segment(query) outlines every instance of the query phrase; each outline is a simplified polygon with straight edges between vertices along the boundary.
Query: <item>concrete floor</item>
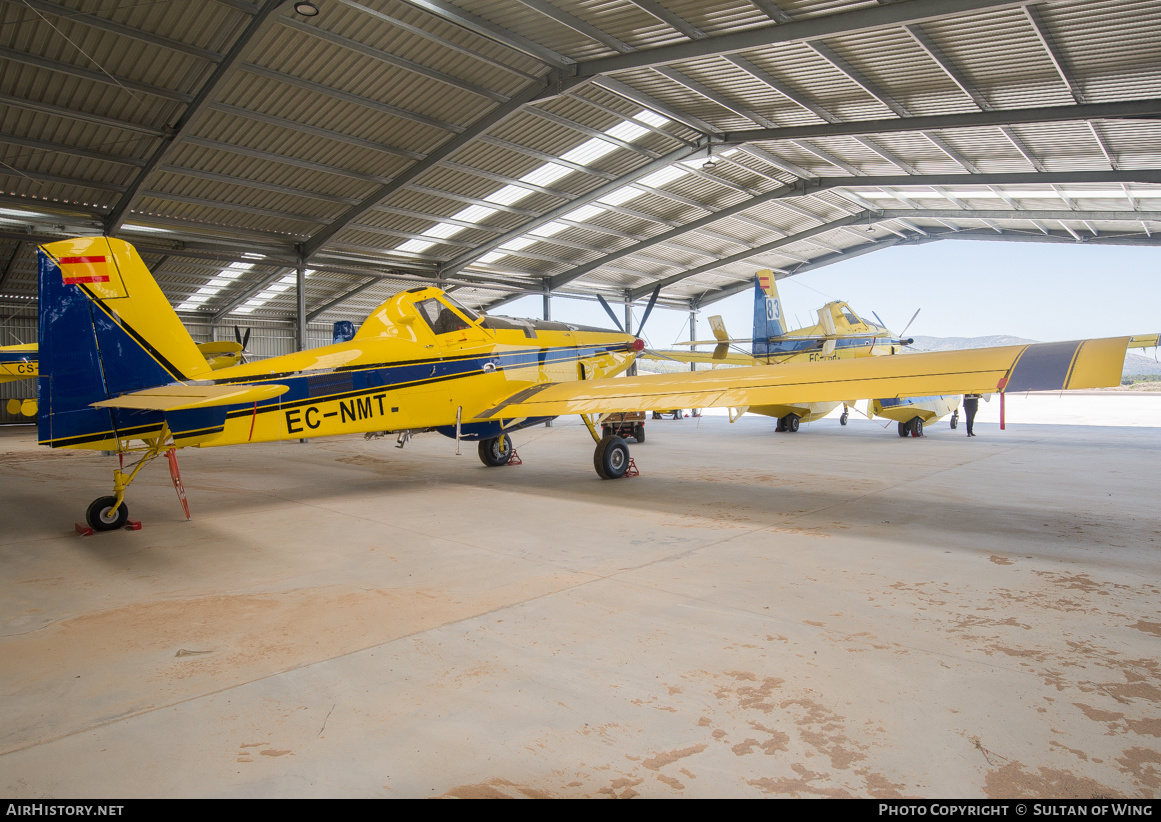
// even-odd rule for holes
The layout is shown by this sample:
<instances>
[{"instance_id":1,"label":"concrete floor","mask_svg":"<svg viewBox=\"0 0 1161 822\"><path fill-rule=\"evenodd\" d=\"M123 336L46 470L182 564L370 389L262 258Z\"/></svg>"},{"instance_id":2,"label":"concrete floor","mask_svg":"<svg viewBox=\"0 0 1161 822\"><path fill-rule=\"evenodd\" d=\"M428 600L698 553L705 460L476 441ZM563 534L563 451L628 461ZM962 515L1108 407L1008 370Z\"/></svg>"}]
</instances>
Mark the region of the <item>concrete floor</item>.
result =
<instances>
[{"instance_id":1,"label":"concrete floor","mask_svg":"<svg viewBox=\"0 0 1161 822\"><path fill-rule=\"evenodd\" d=\"M80 538L71 530L92 498L111 492L112 458L33 447L30 428L0 430L0 792L5 797L603 797L1157 797L1161 792L1161 519L1158 506L1159 429L1021 425L1002 433L988 423L972 441L940 424L923 440L906 440L861 419L844 428L828 420L784 436L764 417L650 422L647 445L631 446L643 476L609 483L595 477L588 434L571 420L516 436L524 466L489 469L439 435L422 435L401 452L390 441L355 438L180 452L194 520L183 522L164 464L155 464L129 492L131 513L145 528Z\"/></svg>"}]
</instances>

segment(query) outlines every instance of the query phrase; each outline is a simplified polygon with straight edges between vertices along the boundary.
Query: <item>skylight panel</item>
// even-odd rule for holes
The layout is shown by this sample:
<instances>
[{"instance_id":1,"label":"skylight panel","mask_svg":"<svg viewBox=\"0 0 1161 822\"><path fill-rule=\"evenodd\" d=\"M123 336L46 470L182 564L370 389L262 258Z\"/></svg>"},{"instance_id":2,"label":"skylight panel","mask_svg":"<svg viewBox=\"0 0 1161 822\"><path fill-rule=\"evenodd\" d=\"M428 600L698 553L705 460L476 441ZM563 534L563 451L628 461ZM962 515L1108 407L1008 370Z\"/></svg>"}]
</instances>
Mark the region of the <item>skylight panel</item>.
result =
<instances>
[{"instance_id":1,"label":"skylight panel","mask_svg":"<svg viewBox=\"0 0 1161 822\"><path fill-rule=\"evenodd\" d=\"M593 138L562 155L562 159L581 165L589 165L618 148L617 144L598 138Z\"/></svg>"},{"instance_id":2,"label":"skylight panel","mask_svg":"<svg viewBox=\"0 0 1161 822\"><path fill-rule=\"evenodd\" d=\"M234 314L248 314L265 304L275 297L289 290L296 284L297 272L291 272L267 287L237 308L229 313ZM304 278L308 278L314 274L314 269L305 269Z\"/></svg>"},{"instance_id":3,"label":"skylight panel","mask_svg":"<svg viewBox=\"0 0 1161 822\"><path fill-rule=\"evenodd\" d=\"M627 142L632 142L650 131L648 129L630 121L625 121L605 132L609 136Z\"/></svg>"},{"instance_id":4,"label":"skylight panel","mask_svg":"<svg viewBox=\"0 0 1161 822\"><path fill-rule=\"evenodd\" d=\"M477 223L497 212L497 209L479 205L473 205L461 211L453 216L453 219L459 220L465 222Z\"/></svg>"},{"instance_id":5,"label":"skylight panel","mask_svg":"<svg viewBox=\"0 0 1161 822\"><path fill-rule=\"evenodd\" d=\"M565 224L554 221L534 229L528 233L541 237L550 237L568 228Z\"/></svg>"},{"instance_id":6,"label":"skylight panel","mask_svg":"<svg viewBox=\"0 0 1161 822\"><path fill-rule=\"evenodd\" d=\"M658 128L668 124L670 120L652 111L643 109L633 116L633 118L654 127Z\"/></svg>"},{"instance_id":7,"label":"skylight panel","mask_svg":"<svg viewBox=\"0 0 1161 822\"><path fill-rule=\"evenodd\" d=\"M590 204L581 207L566 215L567 219L578 222L584 222L600 214L605 213L606 209Z\"/></svg>"},{"instance_id":8,"label":"skylight panel","mask_svg":"<svg viewBox=\"0 0 1161 822\"><path fill-rule=\"evenodd\" d=\"M533 185L546 186L571 173L572 169L560 165L555 163L547 163L521 177L520 181Z\"/></svg>"},{"instance_id":9,"label":"skylight panel","mask_svg":"<svg viewBox=\"0 0 1161 822\"><path fill-rule=\"evenodd\" d=\"M450 237L465 229L460 226L448 223L439 223L422 232L422 235L430 237L442 239Z\"/></svg>"},{"instance_id":10,"label":"skylight panel","mask_svg":"<svg viewBox=\"0 0 1161 822\"><path fill-rule=\"evenodd\" d=\"M496 203L502 205L511 205L523 198L529 196L532 192L528 189L519 186L511 185L507 185L489 195L483 198L485 201Z\"/></svg>"},{"instance_id":11,"label":"skylight panel","mask_svg":"<svg viewBox=\"0 0 1161 822\"><path fill-rule=\"evenodd\" d=\"M630 186L626 186L600 198L598 202L614 206L621 205L643 194L642 190Z\"/></svg>"},{"instance_id":12,"label":"skylight panel","mask_svg":"<svg viewBox=\"0 0 1161 822\"><path fill-rule=\"evenodd\" d=\"M255 263L239 262L234 262L225 267L214 277L178 306L177 311L186 311L193 310L202 305L245 272L253 267Z\"/></svg>"},{"instance_id":13,"label":"skylight panel","mask_svg":"<svg viewBox=\"0 0 1161 822\"><path fill-rule=\"evenodd\" d=\"M639 181L641 185L656 188L660 188L673 181L689 174L689 170L678 165L671 165L643 178Z\"/></svg>"},{"instance_id":14,"label":"skylight panel","mask_svg":"<svg viewBox=\"0 0 1161 822\"><path fill-rule=\"evenodd\" d=\"M605 135L624 142L632 142L650 132L641 122L656 128L668 124L669 120L643 108L630 119L624 120L604 131ZM588 166L615 150L620 145L599 137L593 137L562 155L561 159L573 164ZM520 177L520 182L545 187L572 173L573 169L554 162L548 162ZM511 205L529 196L533 191L516 185L506 185L484 198L485 202L501 205ZM465 222L478 222L497 210L477 205L463 210L453 218ZM645 193L638 189L627 187L604 197L601 201L613 205L618 205ZM428 237L447 238L463 229L447 223L438 223L421 234ZM480 258L480 262L491 262L504 256L503 250L519 250L534 241L530 240L525 244L509 243L498 251L490 252ZM410 240L396 247L400 251L418 253L433 245L420 240ZM595 206L584 206L570 216L576 220L587 220L605 210ZM541 237L551 236L566 228L563 224L551 223L529 233ZM686 171L666 179L648 185L663 185Z\"/></svg>"}]
</instances>

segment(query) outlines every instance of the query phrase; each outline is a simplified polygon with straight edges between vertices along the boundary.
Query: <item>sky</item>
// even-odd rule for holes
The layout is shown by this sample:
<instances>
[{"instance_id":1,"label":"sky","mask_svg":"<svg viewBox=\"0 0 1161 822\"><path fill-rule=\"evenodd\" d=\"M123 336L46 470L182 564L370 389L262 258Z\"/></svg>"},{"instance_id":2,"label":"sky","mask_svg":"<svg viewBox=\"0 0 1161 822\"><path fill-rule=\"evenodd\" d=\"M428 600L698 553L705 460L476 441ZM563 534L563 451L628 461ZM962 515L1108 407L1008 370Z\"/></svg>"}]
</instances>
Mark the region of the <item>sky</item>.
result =
<instances>
[{"instance_id":1,"label":"sky","mask_svg":"<svg viewBox=\"0 0 1161 822\"><path fill-rule=\"evenodd\" d=\"M916 310L921 310L906 333L910 336L965 337L1008 335L1042 341L1161 332L1161 247L1102 246L1018 242L946 240L919 246L892 247L777 281L783 308L792 328L814 323L816 309L832 299L846 300L857 313L877 313L894 333L901 333ZM752 291L747 291L703 308L698 317L698 339L711 338L708 316L721 313L732 336L746 339L752 334ZM656 308L643 333L651 347L663 348L678 340L689 340L688 312ZM611 328L610 321L598 303L553 296L552 319ZM511 316L541 317L541 298L536 295L506 305L498 312ZM644 300L634 308L635 323L640 321ZM619 318L623 319L623 304L612 305Z\"/></svg>"}]
</instances>

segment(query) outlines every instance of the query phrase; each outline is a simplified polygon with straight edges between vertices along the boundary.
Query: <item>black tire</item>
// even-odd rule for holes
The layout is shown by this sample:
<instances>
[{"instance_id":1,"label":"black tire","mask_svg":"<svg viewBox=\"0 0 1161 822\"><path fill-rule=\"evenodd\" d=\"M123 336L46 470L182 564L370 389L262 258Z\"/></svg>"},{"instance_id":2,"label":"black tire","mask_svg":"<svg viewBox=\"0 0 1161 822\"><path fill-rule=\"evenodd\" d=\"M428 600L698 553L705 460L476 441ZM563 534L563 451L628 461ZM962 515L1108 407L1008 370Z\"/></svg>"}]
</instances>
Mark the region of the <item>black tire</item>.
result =
<instances>
[{"instance_id":1,"label":"black tire","mask_svg":"<svg viewBox=\"0 0 1161 822\"><path fill-rule=\"evenodd\" d=\"M638 444L643 444L645 441L645 429L643 423L637 423L634 427L634 438Z\"/></svg>"},{"instance_id":2,"label":"black tire","mask_svg":"<svg viewBox=\"0 0 1161 822\"><path fill-rule=\"evenodd\" d=\"M898 432L900 437L907 437L910 432L910 422L898 422Z\"/></svg>"},{"instance_id":3,"label":"black tire","mask_svg":"<svg viewBox=\"0 0 1161 822\"><path fill-rule=\"evenodd\" d=\"M496 467L507 464L513 453L513 445L510 437L506 434L480 441L478 448L479 457L485 466Z\"/></svg>"},{"instance_id":4,"label":"black tire","mask_svg":"<svg viewBox=\"0 0 1161 822\"><path fill-rule=\"evenodd\" d=\"M602 439L595 449L594 456L594 466L598 475L603 479L615 479L623 477L628 470L630 459L628 446L622 438L615 436L610 436Z\"/></svg>"},{"instance_id":5,"label":"black tire","mask_svg":"<svg viewBox=\"0 0 1161 822\"><path fill-rule=\"evenodd\" d=\"M910 424L912 436L916 438L922 437L924 424L921 418L916 417L911 420Z\"/></svg>"},{"instance_id":6,"label":"black tire","mask_svg":"<svg viewBox=\"0 0 1161 822\"><path fill-rule=\"evenodd\" d=\"M96 499L91 503L86 512L86 520L88 524L95 531L108 531L122 528L128 520L128 512L127 505L123 502L111 517L108 513L116 503L116 496L107 496Z\"/></svg>"},{"instance_id":7,"label":"black tire","mask_svg":"<svg viewBox=\"0 0 1161 822\"><path fill-rule=\"evenodd\" d=\"M785 431L792 433L799 431L799 416L795 414L787 414L782 420L782 424Z\"/></svg>"},{"instance_id":8,"label":"black tire","mask_svg":"<svg viewBox=\"0 0 1161 822\"><path fill-rule=\"evenodd\" d=\"M958 422L958 410L953 413L953 414L950 420L950 427L953 431L957 428Z\"/></svg>"},{"instance_id":9,"label":"black tire","mask_svg":"<svg viewBox=\"0 0 1161 822\"><path fill-rule=\"evenodd\" d=\"M844 412L839 419L841 426L846 426L848 422L848 414Z\"/></svg>"}]
</instances>

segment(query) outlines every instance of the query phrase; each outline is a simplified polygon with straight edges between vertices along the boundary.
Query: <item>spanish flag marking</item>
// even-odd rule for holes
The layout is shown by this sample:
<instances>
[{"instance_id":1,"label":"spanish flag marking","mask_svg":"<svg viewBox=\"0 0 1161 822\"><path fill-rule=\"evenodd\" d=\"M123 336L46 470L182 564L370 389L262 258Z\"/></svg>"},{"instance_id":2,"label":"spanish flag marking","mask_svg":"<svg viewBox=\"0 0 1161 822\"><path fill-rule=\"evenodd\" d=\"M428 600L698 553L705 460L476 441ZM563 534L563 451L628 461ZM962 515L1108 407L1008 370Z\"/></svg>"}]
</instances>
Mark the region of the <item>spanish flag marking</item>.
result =
<instances>
[{"instance_id":1,"label":"spanish flag marking","mask_svg":"<svg viewBox=\"0 0 1161 822\"><path fill-rule=\"evenodd\" d=\"M760 286L764 291L768 292L770 285L770 277L763 275L759 275L759 280Z\"/></svg>"},{"instance_id":2,"label":"spanish flag marking","mask_svg":"<svg viewBox=\"0 0 1161 822\"><path fill-rule=\"evenodd\" d=\"M107 258L103 256L78 256L74 257L62 257L59 261L64 284L101 283L109 282L109 276L107 268Z\"/></svg>"}]
</instances>

